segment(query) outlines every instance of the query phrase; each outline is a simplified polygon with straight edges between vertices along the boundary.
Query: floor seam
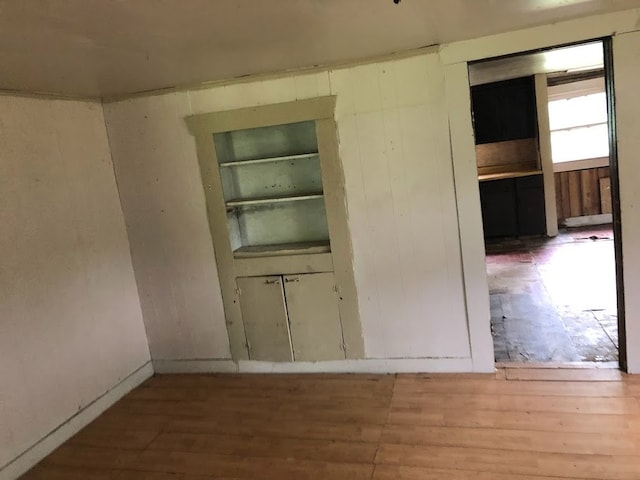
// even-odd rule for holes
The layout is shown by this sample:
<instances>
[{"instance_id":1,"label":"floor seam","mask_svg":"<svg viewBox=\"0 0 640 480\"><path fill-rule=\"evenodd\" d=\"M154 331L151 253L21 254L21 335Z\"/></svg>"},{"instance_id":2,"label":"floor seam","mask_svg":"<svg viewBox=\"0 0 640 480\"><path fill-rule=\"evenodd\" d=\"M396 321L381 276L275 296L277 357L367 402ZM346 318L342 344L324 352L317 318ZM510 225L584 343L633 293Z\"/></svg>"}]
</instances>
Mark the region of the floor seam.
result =
<instances>
[{"instance_id":1,"label":"floor seam","mask_svg":"<svg viewBox=\"0 0 640 480\"><path fill-rule=\"evenodd\" d=\"M373 459L373 467L371 476L371 480L375 479L374 478L377 466L377 458L383 438L384 432L387 427L389 423L390 412L393 401L395 394L396 383L398 379L398 374L393 374L393 382L391 390L391 394L389 398L385 419L380 432L380 436L378 440L375 452Z\"/></svg>"}]
</instances>

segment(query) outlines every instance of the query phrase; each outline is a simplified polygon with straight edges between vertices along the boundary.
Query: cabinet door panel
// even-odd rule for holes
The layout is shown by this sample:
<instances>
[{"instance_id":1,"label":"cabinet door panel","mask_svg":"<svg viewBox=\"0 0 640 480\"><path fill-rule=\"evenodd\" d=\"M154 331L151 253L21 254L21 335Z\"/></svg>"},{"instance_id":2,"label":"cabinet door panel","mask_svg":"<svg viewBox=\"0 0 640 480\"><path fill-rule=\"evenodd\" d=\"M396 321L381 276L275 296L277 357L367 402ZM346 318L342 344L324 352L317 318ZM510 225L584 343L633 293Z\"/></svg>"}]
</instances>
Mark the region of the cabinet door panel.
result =
<instances>
[{"instance_id":1,"label":"cabinet door panel","mask_svg":"<svg viewBox=\"0 0 640 480\"><path fill-rule=\"evenodd\" d=\"M286 295L294 357L296 361L313 361L345 359L345 355L342 345L343 341L337 294L334 289L335 282L333 273L318 273L316 274L292 275L284 277Z\"/></svg>"},{"instance_id":2,"label":"cabinet door panel","mask_svg":"<svg viewBox=\"0 0 640 480\"><path fill-rule=\"evenodd\" d=\"M546 222L544 196L544 188L542 175L524 177L516 179L516 190L518 210L518 229L520 235L538 235L546 233Z\"/></svg>"},{"instance_id":3,"label":"cabinet door panel","mask_svg":"<svg viewBox=\"0 0 640 480\"><path fill-rule=\"evenodd\" d=\"M237 284L240 290L240 304L245 332L249 346L249 356L251 360L278 361L292 361L292 353L281 276L269 276L267 277L249 277L237 278Z\"/></svg>"},{"instance_id":4,"label":"cabinet door panel","mask_svg":"<svg viewBox=\"0 0 640 480\"><path fill-rule=\"evenodd\" d=\"M536 137L537 127L535 96L535 86L533 77L526 77L486 84L472 87L472 103L476 144L481 144Z\"/></svg>"},{"instance_id":5,"label":"cabinet door panel","mask_svg":"<svg viewBox=\"0 0 640 480\"><path fill-rule=\"evenodd\" d=\"M511 179L487 181L480 183L480 194L483 224L484 234L485 238L509 236L514 236L518 234L517 215L515 188L515 182Z\"/></svg>"}]
</instances>

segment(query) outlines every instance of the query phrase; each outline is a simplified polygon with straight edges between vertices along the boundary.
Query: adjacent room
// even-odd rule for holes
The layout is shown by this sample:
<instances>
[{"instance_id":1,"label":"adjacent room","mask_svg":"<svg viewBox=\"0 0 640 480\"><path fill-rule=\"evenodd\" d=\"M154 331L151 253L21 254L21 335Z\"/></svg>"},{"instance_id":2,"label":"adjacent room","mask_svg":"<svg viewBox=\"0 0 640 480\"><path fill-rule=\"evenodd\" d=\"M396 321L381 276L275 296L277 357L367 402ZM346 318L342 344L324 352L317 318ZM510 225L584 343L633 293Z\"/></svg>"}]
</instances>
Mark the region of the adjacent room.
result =
<instances>
[{"instance_id":1,"label":"adjacent room","mask_svg":"<svg viewBox=\"0 0 640 480\"><path fill-rule=\"evenodd\" d=\"M605 49L602 40L542 51L482 61L470 65L476 151L486 251L495 357L497 362L593 362L617 364L618 360L618 322L625 320L617 314L615 238L620 239L620 231L614 236L612 204L619 203L618 191L612 192L611 185L617 183L617 169L611 167L609 141L608 102L605 81Z\"/></svg>"},{"instance_id":2,"label":"adjacent room","mask_svg":"<svg viewBox=\"0 0 640 480\"><path fill-rule=\"evenodd\" d=\"M400 479L517 480L640 479L640 297L640 162L640 96L640 0L369 0L285 1L153 0L0 0L0 473L0 480Z\"/></svg>"}]
</instances>

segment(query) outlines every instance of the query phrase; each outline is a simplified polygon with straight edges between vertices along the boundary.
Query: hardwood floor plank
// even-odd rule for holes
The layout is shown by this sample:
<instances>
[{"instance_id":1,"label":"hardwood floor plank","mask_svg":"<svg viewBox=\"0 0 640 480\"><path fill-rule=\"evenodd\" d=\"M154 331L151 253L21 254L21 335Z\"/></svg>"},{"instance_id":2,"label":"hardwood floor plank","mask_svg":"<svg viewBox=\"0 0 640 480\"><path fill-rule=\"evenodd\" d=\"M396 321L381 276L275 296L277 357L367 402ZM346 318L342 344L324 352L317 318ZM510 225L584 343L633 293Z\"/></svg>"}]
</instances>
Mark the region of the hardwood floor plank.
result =
<instances>
[{"instance_id":1,"label":"hardwood floor plank","mask_svg":"<svg viewBox=\"0 0 640 480\"><path fill-rule=\"evenodd\" d=\"M153 415L153 414L133 416L122 408L123 403L118 402L115 406L108 410L90 424L87 428L105 431L142 430L152 430L158 432L170 421L172 417L165 415Z\"/></svg>"},{"instance_id":2,"label":"hardwood floor plank","mask_svg":"<svg viewBox=\"0 0 640 480\"><path fill-rule=\"evenodd\" d=\"M571 370L580 369L612 369L617 370L619 369L619 365L617 361L604 361L600 362L590 361L580 361L576 362L564 362L560 363L546 362L528 362L524 363L510 362L496 362L495 367L500 370L521 368L530 370L535 369L567 369Z\"/></svg>"},{"instance_id":3,"label":"hardwood floor plank","mask_svg":"<svg viewBox=\"0 0 640 480\"><path fill-rule=\"evenodd\" d=\"M130 393L125 399L152 400L215 400L219 401L232 399L237 400L247 399L248 393L253 392L254 397L262 399L278 398L284 395L293 395L297 398L316 399L323 400L335 398L340 399L350 399L357 398L372 401L391 396L392 392L390 385L386 385L382 388L364 388L357 384L352 386L340 385L328 385L326 389L313 388L301 386L297 387L273 385L263 387L246 385L230 387L226 390L222 389L213 389L200 386L192 387L171 386L140 388Z\"/></svg>"},{"instance_id":4,"label":"hardwood floor plank","mask_svg":"<svg viewBox=\"0 0 640 480\"><path fill-rule=\"evenodd\" d=\"M169 388L155 389L147 388L127 398L123 405L133 405L148 402L201 402L214 405L219 408L245 408L250 405L278 406L285 401L304 406L325 405L333 403L358 403L365 407L380 408L385 408L392 394L382 395L371 391L356 395L351 393L292 392L285 389L275 390L268 393L263 392L253 395L247 391L237 392L213 392L200 388L185 390L177 388Z\"/></svg>"},{"instance_id":5,"label":"hardwood floor plank","mask_svg":"<svg viewBox=\"0 0 640 480\"><path fill-rule=\"evenodd\" d=\"M346 442L335 440L318 440L252 436L182 433L163 433L149 446L148 451L159 451L202 453L211 453L244 457L261 457L324 461L338 463L372 463L374 459L377 445L373 443L353 442Z\"/></svg>"},{"instance_id":6,"label":"hardwood floor plank","mask_svg":"<svg viewBox=\"0 0 640 480\"><path fill-rule=\"evenodd\" d=\"M479 448L490 447L507 451L516 450L534 452L584 454L603 455L640 455L640 431L622 437L618 434L594 433L550 432L515 429L514 430L460 427L448 427L405 425L388 425L383 432L381 443L445 446Z\"/></svg>"},{"instance_id":7,"label":"hardwood floor plank","mask_svg":"<svg viewBox=\"0 0 640 480\"><path fill-rule=\"evenodd\" d=\"M392 409L389 415L388 424L460 427L471 427L517 429L540 431L561 432L610 433L624 435L640 431L640 417L636 416L596 414L512 411L488 410L465 410L441 408L436 410L429 407L409 407L397 408Z\"/></svg>"},{"instance_id":8,"label":"hardwood floor plank","mask_svg":"<svg viewBox=\"0 0 640 480\"><path fill-rule=\"evenodd\" d=\"M534 475L551 477L614 480L637 480L640 476L640 463L637 456L580 455L572 454L510 451L507 456L503 450L494 449L388 444L382 442L376 458L376 464L405 465L449 469L465 469L504 474Z\"/></svg>"},{"instance_id":9,"label":"hardwood floor plank","mask_svg":"<svg viewBox=\"0 0 640 480\"><path fill-rule=\"evenodd\" d=\"M290 459L239 457L206 453L164 452L147 451L142 453L136 463L136 468L145 471L158 471L205 475L215 475L221 477L229 477L243 479L290 479L325 480L330 478L340 480L369 480L373 472L373 464L354 464L321 462Z\"/></svg>"},{"instance_id":10,"label":"hardwood floor plank","mask_svg":"<svg viewBox=\"0 0 640 480\"><path fill-rule=\"evenodd\" d=\"M204 475L197 475L179 474L167 472L144 472L131 470L129 471L113 471L113 480L237 480L232 477L223 477Z\"/></svg>"},{"instance_id":11,"label":"hardwood floor plank","mask_svg":"<svg viewBox=\"0 0 640 480\"><path fill-rule=\"evenodd\" d=\"M100 470L88 468L61 467L59 466L41 466L35 468L21 479L25 480L214 480L212 476L188 475L163 472L144 472L132 470ZM221 477L215 477L215 480L221 480ZM230 476L228 480L232 480Z\"/></svg>"},{"instance_id":12,"label":"hardwood floor plank","mask_svg":"<svg viewBox=\"0 0 640 480\"><path fill-rule=\"evenodd\" d=\"M131 400L119 406L119 412L131 415L163 415L177 417L192 417L229 418L229 416L244 416L257 419L266 419L270 418L296 420L300 421L307 420L331 422L352 422L372 424L383 424L387 415L387 407L361 405L357 402L297 402L290 400L282 399L274 402L249 401L239 405L235 404L220 405L204 401L145 401Z\"/></svg>"},{"instance_id":13,"label":"hardwood floor plank","mask_svg":"<svg viewBox=\"0 0 640 480\"><path fill-rule=\"evenodd\" d=\"M601 381L620 381L625 374L615 369L534 369L512 368L506 368L506 378L509 380L532 380L555 381L586 381L590 382Z\"/></svg>"},{"instance_id":14,"label":"hardwood floor plank","mask_svg":"<svg viewBox=\"0 0 640 480\"><path fill-rule=\"evenodd\" d=\"M357 442L371 442L375 443L379 441L383 426L379 425L360 423L333 423L313 421L292 421L285 419L276 423L269 419L264 420L260 419L234 418L229 419L211 420L205 417L197 418L181 418L173 419L163 430L167 432L228 434L245 435L255 435L279 437L311 439L335 440Z\"/></svg>"},{"instance_id":15,"label":"hardwood floor plank","mask_svg":"<svg viewBox=\"0 0 640 480\"><path fill-rule=\"evenodd\" d=\"M334 390L353 392L374 391L378 393L391 392L395 379L395 375L338 374L301 374L297 375L285 374L268 374L236 375L232 374L204 375L196 374L192 375L156 375L145 382L140 388L192 388L203 387L209 389L215 383L215 390L221 391L238 390L252 390L262 392L284 388L292 391L314 391L325 392Z\"/></svg>"},{"instance_id":16,"label":"hardwood floor plank","mask_svg":"<svg viewBox=\"0 0 640 480\"><path fill-rule=\"evenodd\" d=\"M83 468L98 468L110 470L127 468L134 464L137 459L139 452L114 448L109 448L101 447L99 448L82 446L66 443L56 450L43 461L43 465L50 465L76 467Z\"/></svg>"},{"instance_id":17,"label":"hardwood floor plank","mask_svg":"<svg viewBox=\"0 0 640 480\"><path fill-rule=\"evenodd\" d=\"M435 411L439 410L444 404L447 409L472 410L488 410L511 411L601 414L640 415L640 406L636 398L630 397L575 397L528 395L509 395L461 394L407 394L394 396L392 403L392 408L413 407L430 408Z\"/></svg>"},{"instance_id":18,"label":"hardwood floor plank","mask_svg":"<svg viewBox=\"0 0 640 480\"><path fill-rule=\"evenodd\" d=\"M89 426L77 434L68 441L68 445L74 445L94 447L111 447L116 446L120 449L137 450L142 450L148 446L159 435L159 431L155 430L139 430L127 429L123 431L97 428L93 426Z\"/></svg>"},{"instance_id":19,"label":"hardwood floor plank","mask_svg":"<svg viewBox=\"0 0 640 480\"><path fill-rule=\"evenodd\" d=\"M50 465L41 463L20 478L23 480L115 480L117 473L110 470L90 468Z\"/></svg>"},{"instance_id":20,"label":"hardwood floor plank","mask_svg":"<svg viewBox=\"0 0 640 480\"><path fill-rule=\"evenodd\" d=\"M418 378L406 378L400 377L397 382L394 395L398 397L404 395L438 393L446 393L455 394L460 393L494 395L525 395L595 397L617 397L636 396L640 395L640 385L632 385L622 382L565 382L559 381L555 382L541 381L496 381L468 380L463 382L452 380L434 380L428 381Z\"/></svg>"},{"instance_id":21,"label":"hardwood floor plank","mask_svg":"<svg viewBox=\"0 0 640 480\"><path fill-rule=\"evenodd\" d=\"M465 470L458 470L417 467L382 465L377 465L374 473L373 480L475 480L542 480L549 477L542 477L535 475L504 474L493 472L484 472ZM565 477L565 480L585 480L581 479Z\"/></svg>"}]
</instances>

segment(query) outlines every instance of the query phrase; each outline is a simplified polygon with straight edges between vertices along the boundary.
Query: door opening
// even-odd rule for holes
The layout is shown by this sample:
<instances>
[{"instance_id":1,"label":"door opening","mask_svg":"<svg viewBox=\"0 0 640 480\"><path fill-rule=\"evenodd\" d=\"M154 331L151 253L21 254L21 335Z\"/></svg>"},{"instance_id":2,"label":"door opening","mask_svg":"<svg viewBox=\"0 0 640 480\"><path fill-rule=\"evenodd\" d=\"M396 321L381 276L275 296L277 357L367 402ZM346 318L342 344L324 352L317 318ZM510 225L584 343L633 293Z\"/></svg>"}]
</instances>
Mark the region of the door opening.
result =
<instances>
[{"instance_id":1,"label":"door opening","mask_svg":"<svg viewBox=\"0 0 640 480\"><path fill-rule=\"evenodd\" d=\"M612 68L610 39L475 62L469 65L469 73L491 310L491 324L496 362L562 363L587 362L607 363L625 368L621 246Z\"/></svg>"}]
</instances>

